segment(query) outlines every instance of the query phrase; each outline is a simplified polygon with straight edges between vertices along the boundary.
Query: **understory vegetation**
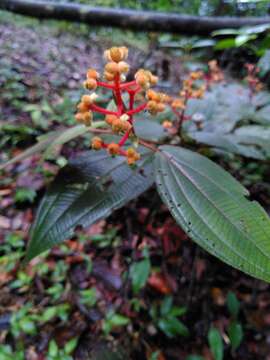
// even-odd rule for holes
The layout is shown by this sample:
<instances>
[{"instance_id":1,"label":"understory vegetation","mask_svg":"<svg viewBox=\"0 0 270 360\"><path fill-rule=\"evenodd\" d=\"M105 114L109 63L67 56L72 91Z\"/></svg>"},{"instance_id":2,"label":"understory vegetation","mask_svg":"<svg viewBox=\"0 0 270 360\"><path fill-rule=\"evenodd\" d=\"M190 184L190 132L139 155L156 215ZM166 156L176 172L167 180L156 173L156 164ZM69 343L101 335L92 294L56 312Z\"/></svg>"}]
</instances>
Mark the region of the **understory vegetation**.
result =
<instances>
[{"instance_id":1,"label":"understory vegetation","mask_svg":"<svg viewBox=\"0 0 270 360\"><path fill-rule=\"evenodd\" d=\"M269 162L270 153L269 26L242 31L213 34L212 39L188 38L168 34L140 33L49 21L38 21L0 12L0 295L0 360L67 360L71 359L116 360L128 359L175 360L269 359L269 331L270 319L268 222L270 209ZM126 75L125 95L119 100L115 86L123 84L120 74ZM111 51L103 58L104 50L122 46L121 59L116 61ZM168 2L160 1L149 8L168 10ZM128 63L129 68L122 64L121 71L110 62L120 64L120 60ZM100 79L105 65L105 81ZM92 96L92 90L98 93L98 98ZM128 179L131 185L124 187Z\"/></svg>"}]
</instances>

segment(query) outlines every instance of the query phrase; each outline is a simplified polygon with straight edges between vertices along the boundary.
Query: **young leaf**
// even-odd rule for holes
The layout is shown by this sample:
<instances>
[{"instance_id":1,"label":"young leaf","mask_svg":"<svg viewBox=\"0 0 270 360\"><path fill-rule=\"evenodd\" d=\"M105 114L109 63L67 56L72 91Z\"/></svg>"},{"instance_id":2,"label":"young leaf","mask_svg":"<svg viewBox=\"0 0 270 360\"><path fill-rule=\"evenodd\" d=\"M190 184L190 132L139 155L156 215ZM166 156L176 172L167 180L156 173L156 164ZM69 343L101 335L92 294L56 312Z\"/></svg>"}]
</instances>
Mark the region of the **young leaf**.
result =
<instances>
[{"instance_id":1,"label":"young leaf","mask_svg":"<svg viewBox=\"0 0 270 360\"><path fill-rule=\"evenodd\" d=\"M54 246L72 235L76 226L89 226L100 219L109 216L115 209L119 208L142 193L150 187L153 183L151 154L144 153L136 168L132 169L127 165L124 157L120 157L113 158L104 151L96 152L90 151L74 160L69 165L62 169L41 203L38 210L35 222L31 230L31 239L28 248L25 261L28 261L42 252Z\"/></svg>"},{"instance_id":2,"label":"young leaf","mask_svg":"<svg viewBox=\"0 0 270 360\"><path fill-rule=\"evenodd\" d=\"M161 331L162 331L170 338L174 337L178 335L185 336L185 337L189 335L189 332L187 328L181 321L174 317L167 317L163 318L158 319L158 326Z\"/></svg>"},{"instance_id":3,"label":"young leaf","mask_svg":"<svg viewBox=\"0 0 270 360\"><path fill-rule=\"evenodd\" d=\"M239 323L234 321L232 322L231 322L228 329L228 333L231 344L232 350L235 351L240 345L243 339L243 332L242 325Z\"/></svg>"},{"instance_id":4,"label":"young leaf","mask_svg":"<svg viewBox=\"0 0 270 360\"><path fill-rule=\"evenodd\" d=\"M227 296L227 306L230 313L234 318L237 318L239 312L240 306L240 304L236 296L233 292L230 291Z\"/></svg>"},{"instance_id":5,"label":"young leaf","mask_svg":"<svg viewBox=\"0 0 270 360\"><path fill-rule=\"evenodd\" d=\"M132 282L132 287L135 294L139 292L140 289L144 287L150 274L151 266L149 259L150 258L146 258L142 260L133 264L132 265L130 269L130 275Z\"/></svg>"},{"instance_id":6,"label":"young leaf","mask_svg":"<svg viewBox=\"0 0 270 360\"><path fill-rule=\"evenodd\" d=\"M224 348L222 338L218 329L214 328L211 328L208 333L208 340L210 348L215 360L222 360L223 358Z\"/></svg>"},{"instance_id":7,"label":"young leaf","mask_svg":"<svg viewBox=\"0 0 270 360\"><path fill-rule=\"evenodd\" d=\"M268 215L258 203L248 201L245 197L249 192L228 173L210 160L189 150L172 146L161 146L160 151L156 153L155 165L156 181L160 195L169 208L176 220L190 236L196 242L206 250L220 259L234 267L262 280L270 281L270 223Z\"/></svg>"}]
</instances>

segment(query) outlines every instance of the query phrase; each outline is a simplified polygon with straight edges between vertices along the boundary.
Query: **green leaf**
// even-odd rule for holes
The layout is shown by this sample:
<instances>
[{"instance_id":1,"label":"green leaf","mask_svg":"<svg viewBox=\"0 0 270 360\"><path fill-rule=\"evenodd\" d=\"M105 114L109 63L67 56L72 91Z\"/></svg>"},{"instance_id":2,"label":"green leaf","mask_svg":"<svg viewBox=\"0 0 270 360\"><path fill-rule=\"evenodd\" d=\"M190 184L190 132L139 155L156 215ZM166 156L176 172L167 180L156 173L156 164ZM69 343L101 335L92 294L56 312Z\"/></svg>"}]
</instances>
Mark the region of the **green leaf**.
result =
<instances>
[{"instance_id":1,"label":"green leaf","mask_svg":"<svg viewBox=\"0 0 270 360\"><path fill-rule=\"evenodd\" d=\"M152 165L152 156L147 152L144 153L136 168L132 169L127 165L125 157L111 157L104 151L90 151L75 159L67 166L61 170L58 176L45 196L39 207L34 224L31 230L31 239L28 248L25 261L28 261L42 252L49 249L64 240L72 236L75 227L79 225L84 226L89 226L97 221L110 215L115 209L119 208L131 200L137 197L151 186L153 182Z\"/></svg>"},{"instance_id":2,"label":"green leaf","mask_svg":"<svg viewBox=\"0 0 270 360\"><path fill-rule=\"evenodd\" d=\"M88 131L88 127L87 127L84 125L77 125L70 128L63 130L60 135L55 138L50 144L46 150L45 155L43 156L47 157L53 150L57 145L62 145L71 140L75 139L75 138L84 134Z\"/></svg>"},{"instance_id":3,"label":"green leaf","mask_svg":"<svg viewBox=\"0 0 270 360\"><path fill-rule=\"evenodd\" d=\"M132 281L132 285L133 291L135 294L139 292L139 290L143 288L145 285L150 274L151 266L149 259L150 258L146 258L142 260L133 264L132 265L130 269L130 276Z\"/></svg>"},{"instance_id":4,"label":"green leaf","mask_svg":"<svg viewBox=\"0 0 270 360\"><path fill-rule=\"evenodd\" d=\"M190 355L185 359L188 360L205 360L204 357L197 355Z\"/></svg>"},{"instance_id":5,"label":"green leaf","mask_svg":"<svg viewBox=\"0 0 270 360\"><path fill-rule=\"evenodd\" d=\"M208 340L210 348L215 360L221 360L223 359L224 349L222 338L218 329L214 328L211 328L208 333Z\"/></svg>"},{"instance_id":6,"label":"green leaf","mask_svg":"<svg viewBox=\"0 0 270 360\"><path fill-rule=\"evenodd\" d=\"M57 343L53 340L51 340L49 344L48 353L49 355L53 357L57 356L58 352L58 348Z\"/></svg>"},{"instance_id":7,"label":"green leaf","mask_svg":"<svg viewBox=\"0 0 270 360\"><path fill-rule=\"evenodd\" d=\"M270 50L267 50L263 56L260 59L257 65L259 67L261 75L264 76L270 71Z\"/></svg>"},{"instance_id":8,"label":"green leaf","mask_svg":"<svg viewBox=\"0 0 270 360\"><path fill-rule=\"evenodd\" d=\"M173 317L167 317L159 319L157 324L160 330L164 332L167 336L171 338L176 336L178 335L185 336L185 337L189 335L189 332L186 326L180 321L177 318Z\"/></svg>"},{"instance_id":9,"label":"green leaf","mask_svg":"<svg viewBox=\"0 0 270 360\"><path fill-rule=\"evenodd\" d=\"M237 318L240 308L240 304L236 296L233 292L230 291L227 296L227 306L230 313L234 318Z\"/></svg>"},{"instance_id":10,"label":"green leaf","mask_svg":"<svg viewBox=\"0 0 270 360\"><path fill-rule=\"evenodd\" d=\"M74 338L70 340L65 344L64 349L65 354L68 354L69 355L73 353L73 352L77 346L78 342L78 338Z\"/></svg>"},{"instance_id":11,"label":"green leaf","mask_svg":"<svg viewBox=\"0 0 270 360\"><path fill-rule=\"evenodd\" d=\"M234 47L236 46L235 41L235 39L233 38L229 38L227 39L223 39L217 42L215 46L215 50L222 50Z\"/></svg>"},{"instance_id":12,"label":"green leaf","mask_svg":"<svg viewBox=\"0 0 270 360\"><path fill-rule=\"evenodd\" d=\"M166 296L161 304L160 309L161 316L163 317L169 314L171 309L173 305L173 300L172 296Z\"/></svg>"},{"instance_id":13,"label":"green leaf","mask_svg":"<svg viewBox=\"0 0 270 360\"><path fill-rule=\"evenodd\" d=\"M257 35L253 34L255 35L241 34L243 35L238 35L235 39L235 44L238 48L239 47L247 43L248 41L253 40L257 38Z\"/></svg>"},{"instance_id":14,"label":"green leaf","mask_svg":"<svg viewBox=\"0 0 270 360\"><path fill-rule=\"evenodd\" d=\"M228 328L228 333L232 348L233 351L235 351L240 345L243 339L244 334L243 333L242 325L239 323L234 321L232 322L231 322Z\"/></svg>"},{"instance_id":15,"label":"green leaf","mask_svg":"<svg viewBox=\"0 0 270 360\"><path fill-rule=\"evenodd\" d=\"M134 125L135 135L142 139L152 141L160 141L168 136L168 133L161 124L151 120L141 119L137 119L139 120L135 120Z\"/></svg>"},{"instance_id":16,"label":"green leaf","mask_svg":"<svg viewBox=\"0 0 270 360\"><path fill-rule=\"evenodd\" d=\"M232 29L228 28L226 29L222 29L214 31L210 34L213 36L226 35L238 35L240 34L240 30L238 29Z\"/></svg>"},{"instance_id":17,"label":"green leaf","mask_svg":"<svg viewBox=\"0 0 270 360\"><path fill-rule=\"evenodd\" d=\"M49 134L45 137L42 137L40 141L38 143L24 151L10 160L2 164L0 164L0 170L4 169L6 167L15 163L23 160L35 154L44 150L48 147L50 143L56 139L59 134L59 131L56 131Z\"/></svg>"},{"instance_id":18,"label":"green leaf","mask_svg":"<svg viewBox=\"0 0 270 360\"><path fill-rule=\"evenodd\" d=\"M159 193L178 223L189 235L192 239L209 252L230 265L262 280L270 281L270 224L269 217L261 206L256 202L250 202L245 197L249 192L228 173L210 160L189 150L172 146L161 146L156 154L155 164L156 180Z\"/></svg>"},{"instance_id":19,"label":"green leaf","mask_svg":"<svg viewBox=\"0 0 270 360\"><path fill-rule=\"evenodd\" d=\"M198 142L204 144L216 147L221 149L232 153L241 155L246 157L255 159L262 160L267 158L269 152L270 157L270 147L268 141L264 141L259 137L238 135L232 134L226 134L214 133L206 131L197 131L195 132L190 132L189 136Z\"/></svg>"}]
</instances>

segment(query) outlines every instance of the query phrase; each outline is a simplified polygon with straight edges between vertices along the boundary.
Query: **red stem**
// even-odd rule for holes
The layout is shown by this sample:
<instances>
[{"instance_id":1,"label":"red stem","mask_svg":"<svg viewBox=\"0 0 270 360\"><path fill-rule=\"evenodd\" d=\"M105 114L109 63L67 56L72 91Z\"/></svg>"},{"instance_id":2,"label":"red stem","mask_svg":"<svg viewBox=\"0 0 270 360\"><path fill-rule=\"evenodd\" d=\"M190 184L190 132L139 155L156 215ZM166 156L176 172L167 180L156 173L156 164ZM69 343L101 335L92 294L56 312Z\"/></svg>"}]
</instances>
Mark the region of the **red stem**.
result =
<instances>
[{"instance_id":1,"label":"red stem","mask_svg":"<svg viewBox=\"0 0 270 360\"><path fill-rule=\"evenodd\" d=\"M136 81L134 80L129 82L128 82L121 84L120 83L120 88L123 89L125 89L131 86L137 85Z\"/></svg>"},{"instance_id":2,"label":"red stem","mask_svg":"<svg viewBox=\"0 0 270 360\"><path fill-rule=\"evenodd\" d=\"M116 74L115 79L114 93L116 98L116 102L118 110L118 116L122 115L123 113L124 107L121 95L120 82L120 75L118 74Z\"/></svg>"},{"instance_id":3,"label":"red stem","mask_svg":"<svg viewBox=\"0 0 270 360\"><path fill-rule=\"evenodd\" d=\"M132 128L130 128L124 135L121 140L120 140L118 144L120 145L118 146L123 146L126 142L129 137L130 134L132 130Z\"/></svg>"},{"instance_id":4,"label":"red stem","mask_svg":"<svg viewBox=\"0 0 270 360\"><path fill-rule=\"evenodd\" d=\"M145 103L141 105L134 109L130 110L125 113L128 115L133 115L144 110L147 106L147 103Z\"/></svg>"},{"instance_id":5,"label":"red stem","mask_svg":"<svg viewBox=\"0 0 270 360\"><path fill-rule=\"evenodd\" d=\"M98 106L99 105L93 104L91 104L90 109L97 112L107 115L116 115L116 116L118 115L117 112L108 110Z\"/></svg>"}]
</instances>

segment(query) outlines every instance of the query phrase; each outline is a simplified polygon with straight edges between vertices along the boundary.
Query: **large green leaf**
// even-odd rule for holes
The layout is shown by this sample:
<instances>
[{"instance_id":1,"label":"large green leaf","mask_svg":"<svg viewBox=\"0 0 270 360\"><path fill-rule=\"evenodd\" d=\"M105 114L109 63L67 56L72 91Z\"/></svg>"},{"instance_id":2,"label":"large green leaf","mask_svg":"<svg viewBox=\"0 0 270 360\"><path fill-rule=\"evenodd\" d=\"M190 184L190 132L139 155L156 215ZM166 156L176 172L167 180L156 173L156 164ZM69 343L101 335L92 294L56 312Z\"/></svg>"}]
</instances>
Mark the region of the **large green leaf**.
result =
<instances>
[{"instance_id":1,"label":"large green leaf","mask_svg":"<svg viewBox=\"0 0 270 360\"><path fill-rule=\"evenodd\" d=\"M249 192L228 173L210 160L189 150L172 146L162 146L156 156L155 162L156 180L160 195L169 208L176 220L191 237L196 242L212 254L234 267L263 280L270 281L270 223L268 215L258 203L249 201L245 197Z\"/></svg>"},{"instance_id":2,"label":"large green leaf","mask_svg":"<svg viewBox=\"0 0 270 360\"><path fill-rule=\"evenodd\" d=\"M194 132L190 132L188 135L198 142L208 145L213 146L232 153L241 155L246 157L251 158L262 160L268 158L270 155L270 146L268 141L259 136L247 135L242 135L213 133L205 131L198 131Z\"/></svg>"},{"instance_id":3,"label":"large green leaf","mask_svg":"<svg viewBox=\"0 0 270 360\"><path fill-rule=\"evenodd\" d=\"M157 123L157 122L145 119L136 119L134 123L134 128L136 136L137 136L142 139L152 141L160 141L165 138L168 137L168 133L161 124Z\"/></svg>"},{"instance_id":4,"label":"large green leaf","mask_svg":"<svg viewBox=\"0 0 270 360\"><path fill-rule=\"evenodd\" d=\"M39 254L64 240L72 235L76 226L89 226L98 220L108 216L116 209L122 206L129 201L137 197L151 186L153 182L152 163L152 155L145 151L136 169L131 169L126 163L126 159L120 156L113 158L104 151L90 151L74 160L67 166L61 170L58 176L45 196L39 207L34 225L31 232L31 238L26 257L26 262Z\"/></svg>"},{"instance_id":5,"label":"large green leaf","mask_svg":"<svg viewBox=\"0 0 270 360\"><path fill-rule=\"evenodd\" d=\"M0 164L0 170L4 169L5 168L10 165L14 164L17 162L27 159L27 158L36 154L43 151L48 148L49 145L59 136L60 132L59 130L50 133L45 136L42 136L36 144L29 148L24 151L18 155L6 162Z\"/></svg>"}]
</instances>

